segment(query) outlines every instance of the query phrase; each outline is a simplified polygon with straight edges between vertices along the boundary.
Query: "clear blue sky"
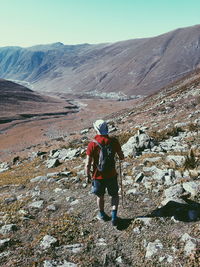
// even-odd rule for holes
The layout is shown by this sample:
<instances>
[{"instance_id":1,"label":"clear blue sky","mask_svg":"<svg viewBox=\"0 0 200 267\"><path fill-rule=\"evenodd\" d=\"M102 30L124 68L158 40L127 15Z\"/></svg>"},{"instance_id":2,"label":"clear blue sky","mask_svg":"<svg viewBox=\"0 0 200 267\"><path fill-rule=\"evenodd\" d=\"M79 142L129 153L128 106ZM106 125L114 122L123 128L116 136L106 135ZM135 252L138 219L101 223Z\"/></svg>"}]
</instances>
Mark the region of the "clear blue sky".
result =
<instances>
[{"instance_id":1,"label":"clear blue sky","mask_svg":"<svg viewBox=\"0 0 200 267\"><path fill-rule=\"evenodd\" d=\"M66 44L91 43L113 42L117 41L138 38L155 36L173 30L177 28L191 26L196 24L200 24L200 0L0 0L0 46L16 45L23 46L27 46L57 42L62 42Z\"/></svg>"}]
</instances>

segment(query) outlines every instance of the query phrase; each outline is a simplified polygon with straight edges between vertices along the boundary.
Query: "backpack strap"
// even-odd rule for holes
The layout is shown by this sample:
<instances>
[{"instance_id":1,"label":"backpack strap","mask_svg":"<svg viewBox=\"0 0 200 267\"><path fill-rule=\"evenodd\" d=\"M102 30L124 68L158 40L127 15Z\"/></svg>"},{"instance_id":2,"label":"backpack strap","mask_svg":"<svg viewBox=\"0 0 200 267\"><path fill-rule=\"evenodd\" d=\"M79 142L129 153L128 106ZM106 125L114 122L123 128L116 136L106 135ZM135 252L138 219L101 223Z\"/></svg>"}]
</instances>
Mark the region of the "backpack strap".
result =
<instances>
[{"instance_id":1,"label":"backpack strap","mask_svg":"<svg viewBox=\"0 0 200 267\"><path fill-rule=\"evenodd\" d=\"M102 150L103 148L103 147L97 140L93 139L93 142L97 144Z\"/></svg>"}]
</instances>

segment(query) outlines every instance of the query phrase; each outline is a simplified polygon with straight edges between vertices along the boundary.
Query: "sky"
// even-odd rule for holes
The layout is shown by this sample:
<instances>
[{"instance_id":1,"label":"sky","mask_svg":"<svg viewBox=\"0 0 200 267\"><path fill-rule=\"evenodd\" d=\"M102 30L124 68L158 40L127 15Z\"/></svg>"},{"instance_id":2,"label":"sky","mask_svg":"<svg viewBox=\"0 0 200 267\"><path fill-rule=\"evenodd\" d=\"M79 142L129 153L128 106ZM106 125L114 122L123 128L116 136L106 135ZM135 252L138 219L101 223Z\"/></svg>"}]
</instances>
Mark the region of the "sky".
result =
<instances>
[{"instance_id":1,"label":"sky","mask_svg":"<svg viewBox=\"0 0 200 267\"><path fill-rule=\"evenodd\" d=\"M34 45L61 42L65 44L96 43L115 42L123 40L156 36L179 28L200 24L200 0L0 0L0 47L5 46L20 46L25 47Z\"/></svg>"}]
</instances>

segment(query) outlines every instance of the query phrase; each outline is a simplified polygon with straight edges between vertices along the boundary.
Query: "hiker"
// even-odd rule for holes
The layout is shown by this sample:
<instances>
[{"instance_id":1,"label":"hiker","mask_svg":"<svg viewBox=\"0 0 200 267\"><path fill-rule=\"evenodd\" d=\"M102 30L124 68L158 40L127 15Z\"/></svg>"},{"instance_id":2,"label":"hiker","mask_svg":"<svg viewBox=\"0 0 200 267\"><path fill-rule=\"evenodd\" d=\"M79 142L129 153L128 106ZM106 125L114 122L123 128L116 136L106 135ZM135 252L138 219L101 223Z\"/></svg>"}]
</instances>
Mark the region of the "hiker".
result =
<instances>
[{"instance_id":1,"label":"hiker","mask_svg":"<svg viewBox=\"0 0 200 267\"><path fill-rule=\"evenodd\" d=\"M104 199L105 189L107 189L108 193L111 197L112 212L111 214L112 219L112 223L115 227L117 224L117 212L119 201L118 189L119 190L117 179L117 173L115 167L115 162L114 157L117 152L119 160L123 160L124 156L119 143L116 138L110 138L108 135L108 127L107 123L103 120L97 120L93 125L97 133L93 141L88 144L86 155L87 155L85 166L85 171L87 178L88 183L92 181L92 191L97 197L97 204L99 211L98 218L104 221L109 221L109 216L105 213L104 208ZM99 155L101 155L102 146L107 148L111 150L111 157L107 161L108 167L103 166L103 170L99 164ZM91 173L91 164L93 168L92 171L92 176Z\"/></svg>"}]
</instances>

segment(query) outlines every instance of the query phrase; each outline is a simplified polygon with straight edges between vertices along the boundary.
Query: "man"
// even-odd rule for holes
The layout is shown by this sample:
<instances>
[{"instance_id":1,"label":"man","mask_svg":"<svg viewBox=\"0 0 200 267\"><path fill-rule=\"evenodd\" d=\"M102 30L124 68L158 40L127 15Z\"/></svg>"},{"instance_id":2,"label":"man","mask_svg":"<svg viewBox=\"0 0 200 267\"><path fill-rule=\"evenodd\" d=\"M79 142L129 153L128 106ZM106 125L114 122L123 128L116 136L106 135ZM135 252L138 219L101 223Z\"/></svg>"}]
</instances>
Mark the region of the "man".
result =
<instances>
[{"instance_id":1,"label":"man","mask_svg":"<svg viewBox=\"0 0 200 267\"><path fill-rule=\"evenodd\" d=\"M119 143L116 138L110 138L108 135L108 126L106 122L102 120L97 120L93 125L97 133L93 141L88 144L87 150L86 154L87 154L86 162L85 166L85 170L87 178L87 182L90 182L92 178L92 191L97 197L97 205L99 209L99 213L98 215L99 219L106 221L110 218L105 212L104 209L104 199L105 189L107 189L108 193L111 197L112 213L111 212L112 218L112 223L115 227L117 224L117 212L119 201L117 175L116 168L115 170L115 165L110 166L109 168L101 172L98 167L100 149L101 151L100 145L104 146L110 144L113 154L117 154L120 160L124 160L124 156ZM91 165L93 165L92 176L91 173Z\"/></svg>"}]
</instances>

